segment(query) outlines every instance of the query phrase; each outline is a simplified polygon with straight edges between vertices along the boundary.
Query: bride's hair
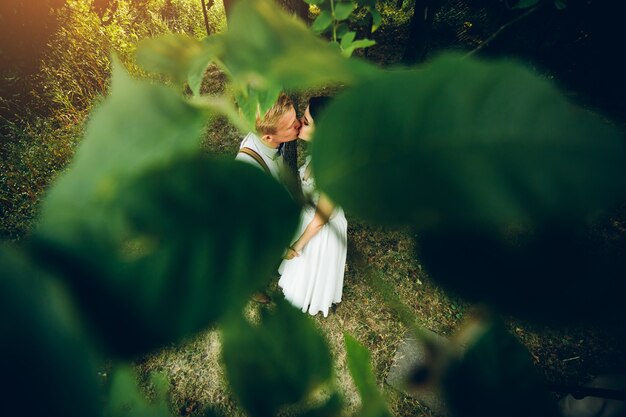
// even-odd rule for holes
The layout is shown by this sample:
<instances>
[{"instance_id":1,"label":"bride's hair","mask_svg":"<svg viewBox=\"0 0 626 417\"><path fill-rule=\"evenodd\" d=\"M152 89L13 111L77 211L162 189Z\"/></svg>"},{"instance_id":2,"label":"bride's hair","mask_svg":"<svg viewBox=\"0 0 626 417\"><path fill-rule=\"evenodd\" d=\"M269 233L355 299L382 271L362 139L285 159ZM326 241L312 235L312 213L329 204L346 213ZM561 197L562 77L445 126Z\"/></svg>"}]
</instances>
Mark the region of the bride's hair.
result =
<instances>
[{"instance_id":1,"label":"bride's hair","mask_svg":"<svg viewBox=\"0 0 626 417\"><path fill-rule=\"evenodd\" d=\"M313 119L315 120L326 106L331 102L331 97L325 96L318 96L309 98L309 111Z\"/></svg>"}]
</instances>

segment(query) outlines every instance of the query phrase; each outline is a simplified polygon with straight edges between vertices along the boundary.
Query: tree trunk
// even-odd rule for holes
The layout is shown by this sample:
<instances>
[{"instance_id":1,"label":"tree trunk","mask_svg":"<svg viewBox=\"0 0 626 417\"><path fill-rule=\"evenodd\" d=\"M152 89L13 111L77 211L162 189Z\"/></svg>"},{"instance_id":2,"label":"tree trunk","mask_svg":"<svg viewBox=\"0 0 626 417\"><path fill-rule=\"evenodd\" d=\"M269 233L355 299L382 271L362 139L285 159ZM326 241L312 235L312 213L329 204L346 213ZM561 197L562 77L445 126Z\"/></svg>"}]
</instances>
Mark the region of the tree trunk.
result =
<instances>
[{"instance_id":1,"label":"tree trunk","mask_svg":"<svg viewBox=\"0 0 626 417\"><path fill-rule=\"evenodd\" d=\"M227 21L227 23L229 19L232 11L232 8L236 0L223 0L223 3Z\"/></svg>"},{"instance_id":2,"label":"tree trunk","mask_svg":"<svg viewBox=\"0 0 626 417\"><path fill-rule=\"evenodd\" d=\"M434 0L415 0L414 11L409 30L409 36L405 51L402 60L405 64L413 64L421 62L425 59L429 47L430 35L433 18L437 8L441 7L440 1Z\"/></svg>"},{"instance_id":3,"label":"tree trunk","mask_svg":"<svg viewBox=\"0 0 626 417\"><path fill-rule=\"evenodd\" d=\"M207 34L207 36L211 35L211 32L209 24L208 15L208 10L213 6L214 2L214 0L209 0L209 3L207 7L206 0L201 0L202 7L204 19L205 26Z\"/></svg>"}]
</instances>

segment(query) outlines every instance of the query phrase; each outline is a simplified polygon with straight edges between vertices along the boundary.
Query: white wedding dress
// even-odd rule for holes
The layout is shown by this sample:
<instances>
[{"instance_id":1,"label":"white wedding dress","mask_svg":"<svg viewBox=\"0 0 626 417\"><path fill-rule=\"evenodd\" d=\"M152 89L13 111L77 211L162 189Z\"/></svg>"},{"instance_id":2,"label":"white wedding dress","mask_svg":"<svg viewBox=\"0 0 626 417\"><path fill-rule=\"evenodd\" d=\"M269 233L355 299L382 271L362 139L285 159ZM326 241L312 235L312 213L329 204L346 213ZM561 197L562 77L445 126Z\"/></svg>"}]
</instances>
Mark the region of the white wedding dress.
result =
<instances>
[{"instance_id":1,"label":"white wedding dress","mask_svg":"<svg viewBox=\"0 0 626 417\"><path fill-rule=\"evenodd\" d=\"M299 256L289 260L283 260L279 268L281 276L278 285L282 288L286 299L304 312L314 315L321 311L326 318L332 304L341 302L347 247L347 222L343 211L340 207L336 207L328 222L306 245ZM304 179L310 160L309 156L305 163L299 170L299 175L304 195L316 205L319 199L319 194L315 189L314 178ZM300 223L293 241L297 240L314 217L315 207L308 206L301 211Z\"/></svg>"}]
</instances>

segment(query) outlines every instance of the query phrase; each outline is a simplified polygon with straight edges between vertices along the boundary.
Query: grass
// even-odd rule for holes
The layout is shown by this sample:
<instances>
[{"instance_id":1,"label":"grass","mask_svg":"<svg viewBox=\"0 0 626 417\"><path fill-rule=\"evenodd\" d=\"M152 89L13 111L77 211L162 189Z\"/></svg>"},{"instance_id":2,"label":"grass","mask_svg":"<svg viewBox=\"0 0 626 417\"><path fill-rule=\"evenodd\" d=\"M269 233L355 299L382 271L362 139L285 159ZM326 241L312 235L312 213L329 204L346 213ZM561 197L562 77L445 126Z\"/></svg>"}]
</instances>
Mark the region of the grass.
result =
<instances>
[{"instance_id":1,"label":"grass","mask_svg":"<svg viewBox=\"0 0 626 417\"><path fill-rule=\"evenodd\" d=\"M69 162L82 132L82 123L59 128L49 119L39 119L34 123L28 123L21 125L7 123L0 132L0 198L0 239L15 240L29 233L33 221L37 216L40 199L44 192Z\"/></svg>"}]
</instances>

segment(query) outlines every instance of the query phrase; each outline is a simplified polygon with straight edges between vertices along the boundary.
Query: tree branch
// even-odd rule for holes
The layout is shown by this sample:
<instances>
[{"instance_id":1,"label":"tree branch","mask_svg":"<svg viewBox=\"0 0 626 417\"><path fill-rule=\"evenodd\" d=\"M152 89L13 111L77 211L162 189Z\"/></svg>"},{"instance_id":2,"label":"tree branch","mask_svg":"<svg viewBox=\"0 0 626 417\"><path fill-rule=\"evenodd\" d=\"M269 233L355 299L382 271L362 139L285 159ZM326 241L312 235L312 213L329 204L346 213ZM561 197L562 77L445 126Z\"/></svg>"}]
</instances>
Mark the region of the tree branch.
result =
<instances>
[{"instance_id":1,"label":"tree branch","mask_svg":"<svg viewBox=\"0 0 626 417\"><path fill-rule=\"evenodd\" d=\"M202 7L205 25L207 36L211 35L211 32L208 19L208 9L209 9L213 6L214 0L209 0L209 2L208 7L205 1L206 0L201 0Z\"/></svg>"},{"instance_id":2,"label":"tree branch","mask_svg":"<svg viewBox=\"0 0 626 417\"><path fill-rule=\"evenodd\" d=\"M465 57L469 57L477 54L483 50L486 47L506 29L527 17L531 14L538 9L539 6L535 6L517 17L509 22L500 27L497 31L479 45L473 50L466 54Z\"/></svg>"}]
</instances>

